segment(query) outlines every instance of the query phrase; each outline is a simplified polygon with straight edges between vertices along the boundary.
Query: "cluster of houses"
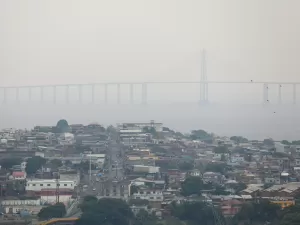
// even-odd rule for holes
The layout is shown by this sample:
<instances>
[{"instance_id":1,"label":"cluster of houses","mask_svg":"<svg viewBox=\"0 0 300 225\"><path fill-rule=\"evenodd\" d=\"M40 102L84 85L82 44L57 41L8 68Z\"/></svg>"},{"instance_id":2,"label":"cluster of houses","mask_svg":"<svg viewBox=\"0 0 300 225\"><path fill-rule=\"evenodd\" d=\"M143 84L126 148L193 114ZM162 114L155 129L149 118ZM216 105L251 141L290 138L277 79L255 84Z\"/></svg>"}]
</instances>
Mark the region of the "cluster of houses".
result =
<instances>
[{"instance_id":1,"label":"cluster of houses","mask_svg":"<svg viewBox=\"0 0 300 225\"><path fill-rule=\"evenodd\" d=\"M296 200L300 195L300 146L292 145L288 146L271 140L267 141L252 141L244 140L239 144L234 138L211 136L211 140L192 140L187 137L178 137L175 132L163 128L162 124L151 121L150 123L132 124L119 124L120 139L126 150L125 162L129 184L129 191L132 207L135 212L150 205L151 210L155 210L161 213L168 213L168 204L173 201L189 201L198 200L199 196L186 198L180 195L182 182L189 176L200 177L204 183L212 183L221 187L225 193L218 194L213 190L207 190L202 193L202 197L211 202L222 211L225 216L234 216L241 208L245 202L254 201L258 198L267 199L271 202L279 205L283 208L294 205ZM189 168L184 168L184 164L193 164ZM154 128L157 133L153 134L151 128ZM147 126L149 129L142 129Z\"/></svg>"},{"instance_id":2,"label":"cluster of houses","mask_svg":"<svg viewBox=\"0 0 300 225\"><path fill-rule=\"evenodd\" d=\"M300 146L283 144L271 141L250 141L241 138L242 143L235 138L221 137L211 135L204 140L192 138L164 127L162 123L152 122L148 123L126 123L117 125L118 141L122 145L121 156L125 176L122 184L129 188L125 197L134 213L142 209L154 211L159 217L169 213L168 205L172 202L193 201L201 199L212 202L226 216L234 216L240 209L245 202L254 201L258 198L266 199L284 208L294 204L300 193ZM79 186L81 182L79 169L73 166L89 160L97 169L101 170L106 161L107 142L109 138L103 127L97 124L85 125L70 125L68 132L58 133L53 132L54 127L35 127L32 131L7 129L0 132L0 159L7 158L22 158L23 162L19 165L15 165L8 170L0 169L1 204L5 213L14 213L26 210L34 214L46 205L55 203L59 200L69 206L80 191ZM223 191L209 190L203 190L201 195L185 197L181 195L181 184L189 177L198 177L205 183L219 187ZM34 176L26 176L26 163L27 157L41 156L47 160L46 165L38 170ZM60 167L51 166L51 161L57 159L63 163Z\"/></svg>"},{"instance_id":3,"label":"cluster of houses","mask_svg":"<svg viewBox=\"0 0 300 225\"><path fill-rule=\"evenodd\" d=\"M0 190L1 204L3 213L11 214L22 213L36 214L45 206L61 202L68 206L75 200L78 194L81 177L80 164L86 162L91 161L100 171L105 162L107 146L107 135L104 128L97 124L83 125L70 125L68 132L60 133L55 133L55 127L47 126L37 126L30 130L4 129L0 131L0 162L13 159L21 159L21 163L10 168L0 168ZM29 158L38 156L44 158L46 162L35 174L26 175L26 165ZM61 165L54 164L59 161Z\"/></svg>"}]
</instances>

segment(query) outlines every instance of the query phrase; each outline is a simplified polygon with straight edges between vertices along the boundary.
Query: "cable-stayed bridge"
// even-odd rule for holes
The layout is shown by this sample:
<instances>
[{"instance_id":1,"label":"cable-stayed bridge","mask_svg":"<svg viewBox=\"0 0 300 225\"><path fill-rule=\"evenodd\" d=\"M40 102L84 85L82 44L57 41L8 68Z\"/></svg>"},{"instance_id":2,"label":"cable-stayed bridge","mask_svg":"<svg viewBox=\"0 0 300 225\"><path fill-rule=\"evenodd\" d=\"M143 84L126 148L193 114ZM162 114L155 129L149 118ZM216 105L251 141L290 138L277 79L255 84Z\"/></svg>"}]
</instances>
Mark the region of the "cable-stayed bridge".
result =
<instances>
[{"instance_id":1,"label":"cable-stayed bridge","mask_svg":"<svg viewBox=\"0 0 300 225\"><path fill-rule=\"evenodd\" d=\"M96 97L99 97L96 89L100 87L103 91L104 104L110 104L109 96L113 94L108 94L108 90L112 87L116 88L114 95L116 98L117 104L121 104L121 87L128 86L129 92L129 104L134 104L138 94L141 100L139 103L144 105L148 103L148 89L160 85L168 86L173 84L180 85L191 85L199 87L197 93L197 103L202 104L208 104L209 102L208 90L211 85L216 84L227 85L234 84L238 86L241 85L252 85L254 92L258 91L253 87L261 84L262 94L261 102L257 103L267 104L271 102L269 98L269 87L271 84L273 89L274 85L278 86L276 103L280 104L282 103L282 88L284 84L284 90L291 89L292 97L292 103L297 104L297 86L300 85L300 82L282 82L260 81L248 80L250 81L209 81L207 77L206 58L205 50L202 51L201 69L200 80L196 81L183 80L181 81L157 81L135 82L128 82L124 81L116 82L94 83L76 84L59 84L45 85L23 86L8 86L0 87L0 104L5 104L9 102L20 103L20 92L25 90L28 96L27 103L33 102L33 96L38 99L42 103L45 99L45 93L50 91L53 104L56 104L58 100L57 94L59 93L58 89L63 90L64 94L64 103L69 105L71 96L70 91L76 89L78 103L83 103L83 98L84 90L89 89L90 93L90 102L97 105ZM136 92L137 87L141 88L141 93ZM35 92L37 88L39 91Z\"/></svg>"},{"instance_id":2,"label":"cable-stayed bridge","mask_svg":"<svg viewBox=\"0 0 300 225\"><path fill-rule=\"evenodd\" d=\"M148 104L148 88L157 85L169 85L173 84L184 85L199 85L198 103L209 103L208 89L211 84L220 84L224 85L228 84L245 85L261 85L262 90L262 104L269 104L269 85L278 86L277 94L278 98L277 102L278 104L282 103L282 85L286 89L291 89L293 94L292 99L293 104L297 104L297 87L300 83L296 82L278 82L258 81L260 82L252 81L202 81L180 81L134 82L121 82L99 83L73 84L42 85L28 86L14 86L0 87L0 99L2 99L2 105L11 102L20 103L20 91L27 92L28 99L27 102L33 102L33 90L35 90L34 97L41 102L45 101L44 95L46 90L51 92L52 100L55 105L57 102L57 89L63 90L66 104L70 103L70 89L76 90L78 97L78 102L82 104L83 100L84 88L89 89L91 93L90 98L90 102L96 104L96 96L95 89L99 87L104 89L103 95L105 104L110 104L108 90L112 87L116 87L116 93L114 93L117 99L117 103L121 105L121 87L124 86L129 87L129 101L132 105L134 102L134 98L137 94L134 88L138 86L142 88L141 97L141 104Z\"/></svg>"}]
</instances>

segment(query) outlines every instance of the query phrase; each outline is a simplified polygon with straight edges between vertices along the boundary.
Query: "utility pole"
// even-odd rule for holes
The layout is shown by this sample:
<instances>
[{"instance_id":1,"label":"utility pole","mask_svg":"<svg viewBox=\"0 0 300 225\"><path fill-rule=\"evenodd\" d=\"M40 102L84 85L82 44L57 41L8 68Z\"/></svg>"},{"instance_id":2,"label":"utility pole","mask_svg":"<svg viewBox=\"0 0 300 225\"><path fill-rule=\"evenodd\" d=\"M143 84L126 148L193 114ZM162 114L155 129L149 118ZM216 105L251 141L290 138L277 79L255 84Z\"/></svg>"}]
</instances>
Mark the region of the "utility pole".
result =
<instances>
[{"instance_id":1,"label":"utility pole","mask_svg":"<svg viewBox=\"0 0 300 225\"><path fill-rule=\"evenodd\" d=\"M56 179L56 203L59 203L59 199L60 195L59 190L60 186L59 179L59 174L58 172Z\"/></svg>"},{"instance_id":2,"label":"utility pole","mask_svg":"<svg viewBox=\"0 0 300 225\"><path fill-rule=\"evenodd\" d=\"M90 153L89 157L90 155L89 164L89 183L91 186L91 164L92 152L90 152Z\"/></svg>"}]
</instances>

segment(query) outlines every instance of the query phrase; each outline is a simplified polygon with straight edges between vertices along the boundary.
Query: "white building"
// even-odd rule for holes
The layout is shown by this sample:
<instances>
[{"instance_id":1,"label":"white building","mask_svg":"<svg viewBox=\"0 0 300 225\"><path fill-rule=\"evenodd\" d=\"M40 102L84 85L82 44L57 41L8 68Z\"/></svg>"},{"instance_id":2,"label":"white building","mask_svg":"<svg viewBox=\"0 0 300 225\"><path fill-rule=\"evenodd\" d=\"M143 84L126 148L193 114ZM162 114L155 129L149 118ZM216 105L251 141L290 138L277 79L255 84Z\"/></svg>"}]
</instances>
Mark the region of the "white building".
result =
<instances>
[{"instance_id":1,"label":"white building","mask_svg":"<svg viewBox=\"0 0 300 225\"><path fill-rule=\"evenodd\" d=\"M151 201L163 201L163 195L162 191L156 190L147 190L143 191L139 191L138 193L134 193L132 196L133 199L141 199Z\"/></svg>"},{"instance_id":2,"label":"white building","mask_svg":"<svg viewBox=\"0 0 300 225\"><path fill-rule=\"evenodd\" d=\"M28 191L40 192L44 189L55 189L57 186L57 181L54 179L44 179L46 180L40 179L37 179L33 180L27 180L26 189L26 191ZM76 186L74 182L75 181L66 181L58 180L59 189L60 188L74 190L75 186Z\"/></svg>"},{"instance_id":3,"label":"white building","mask_svg":"<svg viewBox=\"0 0 300 225\"><path fill-rule=\"evenodd\" d=\"M233 155L232 157L231 155L231 162L233 163L242 162L246 161L244 159L244 156L237 155Z\"/></svg>"},{"instance_id":4,"label":"white building","mask_svg":"<svg viewBox=\"0 0 300 225\"><path fill-rule=\"evenodd\" d=\"M56 204L56 199L57 201L56 195L42 194L40 197L41 204ZM60 194L59 197L59 202L61 203L65 203L63 204L67 205L71 202L73 201L72 196L72 194Z\"/></svg>"},{"instance_id":5,"label":"white building","mask_svg":"<svg viewBox=\"0 0 300 225\"><path fill-rule=\"evenodd\" d=\"M199 172L201 171L196 169L192 171L191 170L190 175L193 176L198 177L202 176L201 172Z\"/></svg>"},{"instance_id":6,"label":"white building","mask_svg":"<svg viewBox=\"0 0 300 225\"><path fill-rule=\"evenodd\" d=\"M275 146L276 152L285 152L285 145L281 143L275 142Z\"/></svg>"},{"instance_id":7,"label":"white building","mask_svg":"<svg viewBox=\"0 0 300 225\"><path fill-rule=\"evenodd\" d=\"M11 213L15 214L20 212L22 211L26 211L30 213L31 214L37 214L43 206L41 204L40 199L28 199L26 200L2 200L1 202L1 206L4 212L7 213Z\"/></svg>"},{"instance_id":8,"label":"white building","mask_svg":"<svg viewBox=\"0 0 300 225\"><path fill-rule=\"evenodd\" d=\"M75 142L75 138L73 134L71 133L65 133L61 134L61 135L58 140L59 140L59 144L62 145L71 145L75 144L76 140Z\"/></svg>"},{"instance_id":9,"label":"white building","mask_svg":"<svg viewBox=\"0 0 300 225\"><path fill-rule=\"evenodd\" d=\"M118 127L120 130L123 129L135 130L133 129L138 128L143 129L145 127L152 127L158 132L162 132L163 130L163 124L161 123L156 123L153 121L149 122L151 123L128 123L118 124Z\"/></svg>"},{"instance_id":10,"label":"white building","mask_svg":"<svg viewBox=\"0 0 300 225\"><path fill-rule=\"evenodd\" d=\"M133 172L142 173L158 173L160 171L160 167L151 166L139 165L133 165Z\"/></svg>"}]
</instances>

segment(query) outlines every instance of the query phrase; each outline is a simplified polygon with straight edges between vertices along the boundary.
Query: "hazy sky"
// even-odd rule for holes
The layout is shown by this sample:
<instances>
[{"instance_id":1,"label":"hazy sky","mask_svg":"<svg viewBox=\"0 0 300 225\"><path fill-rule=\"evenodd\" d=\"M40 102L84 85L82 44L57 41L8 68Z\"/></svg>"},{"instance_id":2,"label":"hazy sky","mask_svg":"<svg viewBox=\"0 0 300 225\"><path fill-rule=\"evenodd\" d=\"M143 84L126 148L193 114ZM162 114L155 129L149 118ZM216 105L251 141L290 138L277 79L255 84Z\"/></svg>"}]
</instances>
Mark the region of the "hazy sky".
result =
<instances>
[{"instance_id":1,"label":"hazy sky","mask_svg":"<svg viewBox=\"0 0 300 225\"><path fill-rule=\"evenodd\" d=\"M209 80L299 80L298 54L299 54L300 1L296 0L180 0L67 0L0 0L0 72L3 85L16 84L20 85L33 84L97 82L127 80L131 81L174 80L199 80L200 49L207 48Z\"/></svg>"},{"instance_id":2,"label":"hazy sky","mask_svg":"<svg viewBox=\"0 0 300 225\"><path fill-rule=\"evenodd\" d=\"M21 85L41 85L100 82L131 81L141 82L146 81L188 80L199 81L200 73L201 49L205 47L207 54L207 72L209 80L272 81L300 81L300 63L298 63L300 48L300 25L300 0L100 0L0 0L0 77L2 86ZM248 101L255 99L257 103L261 102L262 87L256 85L238 86L210 85L209 90L209 97L212 102L217 99L224 101L229 98L244 99ZM191 99L196 101L199 96L199 86L149 87L149 98L160 100L167 97L182 100ZM291 88L283 86L284 100L291 102ZM273 94L270 98L275 101L278 88L274 86L269 89ZM6 120L8 127L15 119L11 117L11 122ZM53 120L61 118L63 114L59 114ZM10 114L11 108L5 113ZM39 124L44 121L41 117ZM259 115L256 120L260 122ZM271 120L269 124L274 124Z\"/></svg>"}]
</instances>

